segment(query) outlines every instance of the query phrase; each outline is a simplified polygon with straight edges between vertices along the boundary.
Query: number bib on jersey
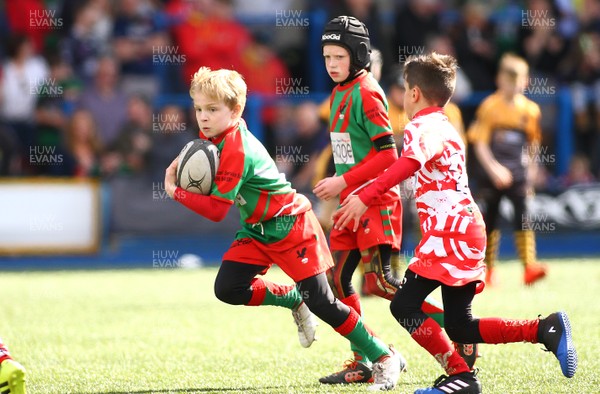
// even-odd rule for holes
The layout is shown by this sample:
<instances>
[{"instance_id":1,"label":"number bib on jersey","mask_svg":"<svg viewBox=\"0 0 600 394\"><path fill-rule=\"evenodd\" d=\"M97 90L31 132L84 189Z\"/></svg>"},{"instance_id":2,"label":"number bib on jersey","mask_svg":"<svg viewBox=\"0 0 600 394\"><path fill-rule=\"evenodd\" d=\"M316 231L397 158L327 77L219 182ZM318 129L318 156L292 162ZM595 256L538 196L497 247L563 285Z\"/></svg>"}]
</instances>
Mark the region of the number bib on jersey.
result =
<instances>
[{"instance_id":1,"label":"number bib on jersey","mask_svg":"<svg viewBox=\"0 0 600 394\"><path fill-rule=\"evenodd\" d=\"M333 132L335 133L330 133L331 139L333 156L335 164L355 164L352 148L350 133L341 133Z\"/></svg>"}]
</instances>

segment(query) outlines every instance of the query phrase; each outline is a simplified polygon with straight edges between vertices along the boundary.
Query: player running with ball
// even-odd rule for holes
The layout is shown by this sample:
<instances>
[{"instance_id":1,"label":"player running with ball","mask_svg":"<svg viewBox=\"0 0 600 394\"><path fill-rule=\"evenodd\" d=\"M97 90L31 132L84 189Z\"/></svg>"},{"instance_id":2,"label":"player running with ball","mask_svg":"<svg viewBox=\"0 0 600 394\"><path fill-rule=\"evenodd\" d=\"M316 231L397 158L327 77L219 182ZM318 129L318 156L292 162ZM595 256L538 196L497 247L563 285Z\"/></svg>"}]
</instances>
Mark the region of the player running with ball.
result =
<instances>
[{"instance_id":1,"label":"player running with ball","mask_svg":"<svg viewBox=\"0 0 600 394\"><path fill-rule=\"evenodd\" d=\"M335 216L335 226L340 229L351 225L354 231L359 230L361 217L372 203L389 189L411 176L415 175L416 203L423 235L391 305L392 314L419 345L426 349L443 367L447 375L436 380L433 387L419 390L414 393L457 394L481 393L481 385L475 374L454 349L438 323L424 314L421 308L422 302L432 291L441 286L445 310L444 319L446 332L452 340L464 343L488 343L493 344L519 342L543 343L558 358L563 374L570 379L577 369L577 356L571 336L569 320L564 312L553 313L544 319L530 320L518 320L499 318L474 318L471 312L472 299L484 288L485 271L484 254L486 242L485 224L469 190L465 164L465 150L463 142L444 114L443 107L453 94L456 77L456 61L452 56L434 54L413 56L405 62L405 110L411 122L406 126L402 156L383 174L358 194L347 199Z\"/></svg>"},{"instance_id":2,"label":"player running with ball","mask_svg":"<svg viewBox=\"0 0 600 394\"><path fill-rule=\"evenodd\" d=\"M333 264L324 234L307 198L297 193L279 172L274 162L262 144L251 134L241 116L246 101L247 87L239 72L224 69L212 71L203 66L194 75L190 88L201 138L210 140L220 150L220 164L209 196L191 193L176 186L177 159L167 168L165 176L165 189L169 196L195 212L213 221L223 220L234 202L240 211L242 228L238 232L230 248L224 255L215 283L215 295L222 301L229 304L250 306L267 305L281 306L292 310L298 327L301 345L308 348L314 340L315 322L310 311L327 323L375 362L374 371L374 383L369 389L388 390L394 387L399 377L401 356L367 331L359 314L335 298L327 282L326 272ZM257 276L265 273L275 262L297 285L281 285L269 282Z\"/></svg>"}]
</instances>

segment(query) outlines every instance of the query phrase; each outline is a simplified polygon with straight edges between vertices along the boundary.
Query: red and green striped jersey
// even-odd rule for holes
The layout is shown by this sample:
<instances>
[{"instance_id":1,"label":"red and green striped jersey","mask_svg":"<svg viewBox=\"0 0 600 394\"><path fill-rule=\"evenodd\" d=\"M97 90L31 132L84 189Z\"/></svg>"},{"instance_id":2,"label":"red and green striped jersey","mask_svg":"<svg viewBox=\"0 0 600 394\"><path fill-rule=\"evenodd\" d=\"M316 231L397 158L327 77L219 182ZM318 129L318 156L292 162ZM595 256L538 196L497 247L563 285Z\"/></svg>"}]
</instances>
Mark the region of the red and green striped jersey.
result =
<instances>
[{"instance_id":1,"label":"red and green striped jersey","mask_svg":"<svg viewBox=\"0 0 600 394\"><path fill-rule=\"evenodd\" d=\"M233 203L239 208L243 228L241 236L238 232L238 238L245 236L251 236L265 243L274 242L284 238L293 227L294 216L309 210L311 206L307 198L297 193L277 168L275 163L261 142L248 130L244 121L240 120L238 125L211 139L220 151L220 161L211 192L212 197Z\"/></svg>"},{"instance_id":2,"label":"red and green striped jersey","mask_svg":"<svg viewBox=\"0 0 600 394\"><path fill-rule=\"evenodd\" d=\"M342 85L338 84L333 90L330 100L331 108L329 126L334 161L337 175L341 176L367 161L377 153L374 146L373 141L387 135L393 135L393 131L389 120L387 100L383 91L371 73L365 71L349 83ZM350 194L368 184L380 174L375 172L364 184L347 187L340 195L341 202ZM379 201L383 203L399 198L397 188L393 188L384 195Z\"/></svg>"}]
</instances>

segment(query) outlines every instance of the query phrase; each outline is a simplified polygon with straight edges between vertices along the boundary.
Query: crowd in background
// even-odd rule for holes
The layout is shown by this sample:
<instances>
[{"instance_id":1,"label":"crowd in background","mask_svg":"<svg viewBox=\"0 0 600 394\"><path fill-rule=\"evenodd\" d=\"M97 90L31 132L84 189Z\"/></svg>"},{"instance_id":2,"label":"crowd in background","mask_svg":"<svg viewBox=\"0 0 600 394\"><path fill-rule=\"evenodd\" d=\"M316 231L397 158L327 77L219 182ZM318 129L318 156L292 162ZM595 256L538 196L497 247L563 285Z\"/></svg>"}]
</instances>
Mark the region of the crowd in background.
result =
<instances>
[{"instance_id":1,"label":"crowd in background","mask_svg":"<svg viewBox=\"0 0 600 394\"><path fill-rule=\"evenodd\" d=\"M559 89L568 88L573 103L575 151L568 174L558 177L551 165L543 166L537 185L540 189L590 183L600 178L600 0L460 1L422 0L96 0L6 0L0 5L0 176L71 176L108 178L141 175L159 179L183 145L198 133L191 105L183 105L180 100L157 99L187 94L190 77L198 67L234 68L244 75L250 94L274 97L260 114L265 129L264 142L280 167L300 189L310 190L317 156L327 143L326 123L318 114L322 101L308 101L314 91L311 77L316 71L310 68L320 53L310 53L310 16L321 10L328 19L336 15L352 15L363 21L370 30L372 45L381 51L383 62L381 81L392 103L401 91L400 62L408 56L431 50L456 55L461 69L454 101L463 112L463 126L468 126L476 106L465 104L472 93L494 91L497 62L501 54L509 50L525 57L531 68L532 99L556 93ZM551 111L544 111L544 146L553 151L556 122Z\"/></svg>"}]
</instances>

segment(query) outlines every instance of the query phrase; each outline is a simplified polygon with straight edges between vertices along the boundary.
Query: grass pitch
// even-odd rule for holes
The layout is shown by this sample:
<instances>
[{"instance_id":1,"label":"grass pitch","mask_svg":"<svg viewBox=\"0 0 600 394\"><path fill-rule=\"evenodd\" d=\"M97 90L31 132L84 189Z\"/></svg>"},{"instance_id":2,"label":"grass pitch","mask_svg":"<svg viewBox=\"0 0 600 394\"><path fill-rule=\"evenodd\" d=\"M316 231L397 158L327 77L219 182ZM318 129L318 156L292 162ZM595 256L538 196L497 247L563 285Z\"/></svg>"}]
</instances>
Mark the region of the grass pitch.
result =
<instances>
[{"instance_id":1,"label":"grass pitch","mask_svg":"<svg viewBox=\"0 0 600 394\"><path fill-rule=\"evenodd\" d=\"M337 370L350 354L347 342L321 321L318 333L320 339L309 349L300 348L290 311L274 307L236 307L223 304L214 297L212 289L216 268L196 270L138 270L1 273L0 333L14 355L28 370L28 393L45 393L259 393L366 392L366 385L343 386L320 386L317 378ZM516 318L531 318L564 309L570 316L579 357L579 368L573 380L564 378L553 355L532 344L481 345L483 356L477 363L484 393L598 393L600 385L600 260L573 260L552 260L548 279L532 288L522 287L522 268L515 262L502 263L498 268L499 286L485 291L474 299L474 313L479 316L496 316ZM383 340L394 344L408 360L410 370L403 374L394 393L412 393L415 389L429 386L443 372L430 355L420 348L394 320L389 311L387 300L365 297L363 304L367 322ZM272 280L291 282L281 271L274 269L266 276Z\"/></svg>"}]
</instances>

